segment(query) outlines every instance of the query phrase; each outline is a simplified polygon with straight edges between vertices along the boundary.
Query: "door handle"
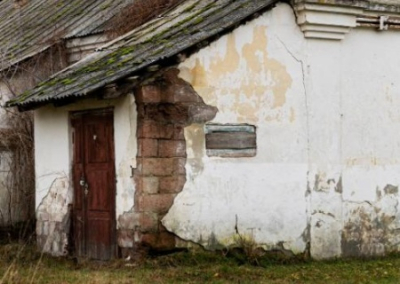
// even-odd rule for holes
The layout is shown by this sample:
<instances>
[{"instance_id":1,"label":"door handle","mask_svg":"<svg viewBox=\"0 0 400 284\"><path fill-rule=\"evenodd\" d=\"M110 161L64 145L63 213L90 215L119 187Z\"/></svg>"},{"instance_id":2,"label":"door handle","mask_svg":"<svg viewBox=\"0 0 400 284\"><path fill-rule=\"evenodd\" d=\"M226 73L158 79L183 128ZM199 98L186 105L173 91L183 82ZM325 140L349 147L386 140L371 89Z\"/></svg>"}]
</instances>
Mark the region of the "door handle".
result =
<instances>
[{"instance_id":1,"label":"door handle","mask_svg":"<svg viewBox=\"0 0 400 284\"><path fill-rule=\"evenodd\" d=\"M84 188L84 192L85 196L87 196L89 192L88 188L88 184L84 178L83 176L82 176L79 182L80 186Z\"/></svg>"}]
</instances>

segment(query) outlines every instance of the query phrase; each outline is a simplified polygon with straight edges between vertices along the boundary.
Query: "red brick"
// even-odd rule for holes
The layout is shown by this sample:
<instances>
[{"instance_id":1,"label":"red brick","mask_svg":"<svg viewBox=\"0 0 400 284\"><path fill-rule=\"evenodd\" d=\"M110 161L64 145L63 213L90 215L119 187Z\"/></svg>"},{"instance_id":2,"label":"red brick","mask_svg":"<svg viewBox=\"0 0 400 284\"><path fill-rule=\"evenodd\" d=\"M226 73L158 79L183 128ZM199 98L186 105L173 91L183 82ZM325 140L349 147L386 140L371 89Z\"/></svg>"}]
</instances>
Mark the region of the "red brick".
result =
<instances>
[{"instance_id":1,"label":"red brick","mask_svg":"<svg viewBox=\"0 0 400 284\"><path fill-rule=\"evenodd\" d=\"M143 232L157 232L159 227L158 215L156 213L148 212L144 212L140 214L139 224L140 222L140 231Z\"/></svg>"},{"instance_id":2,"label":"red brick","mask_svg":"<svg viewBox=\"0 0 400 284\"><path fill-rule=\"evenodd\" d=\"M160 178L159 187L160 194L161 193L177 193L181 192L186 182L186 178L183 174L178 176L164 177Z\"/></svg>"},{"instance_id":3,"label":"red brick","mask_svg":"<svg viewBox=\"0 0 400 284\"><path fill-rule=\"evenodd\" d=\"M201 99L190 85L185 82L183 83L171 85L169 89L171 89L170 92L173 93L174 97L174 102L184 102L188 103L193 102L201 102Z\"/></svg>"},{"instance_id":4,"label":"red brick","mask_svg":"<svg viewBox=\"0 0 400 284\"><path fill-rule=\"evenodd\" d=\"M147 246L153 248L156 246L158 238L158 233L146 233L141 235L141 244L145 246Z\"/></svg>"},{"instance_id":5,"label":"red brick","mask_svg":"<svg viewBox=\"0 0 400 284\"><path fill-rule=\"evenodd\" d=\"M152 138L171 139L174 135L174 129L173 124L165 124L157 122L153 120L144 120L138 123L138 137L141 138Z\"/></svg>"},{"instance_id":6,"label":"red brick","mask_svg":"<svg viewBox=\"0 0 400 284\"><path fill-rule=\"evenodd\" d=\"M140 218L140 214L139 214L135 212L127 212L119 216L118 220L119 228L121 229L130 230L134 230L138 225L139 227Z\"/></svg>"},{"instance_id":7,"label":"red brick","mask_svg":"<svg viewBox=\"0 0 400 284\"><path fill-rule=\"evenodd\" d=\"M138 145L139 143L138 152L138 156L141 157L156 157L158 154L158 140L156 139L138 139Z\"/></svg>"},{"instance_id":8,"label":"red brick","mask_svg":"<svg viewBox=\"0 0 400 284\"><path fill-rule=\"evenodd\" d=\"M159 152L158 150L159 156L160 157L186 157L186 142L183 140L159 140L158 146Z\"/></svg>"},{"instance_id":9,"label":"red brick","mask_svg":"<svg viewBox=\"0 0 400 284\"><path fill-rule=\"evenodd\" d=\"M184 126L182 125L175 125L174 128L174 132L173 139L176 140L185 140L184 131Z\"/></svg>"},{"instance_id":10,"label":"red brick","mask_svg":"<svg viewBox=\"0 0 400 284\"><path fill-rule=\"evenodd\" d=\"M175 165L176 163L175 159L167 158L144 158L142 162L142 175L143 175L166 176L171 175L176 167Z\"/></svg>"},{"instance_id":11,"label":"red brick","mask_svg":"<svg viewBox=\"0 0 400 284\"><path fill-rule=\"evenodd\" d=\"M162 89L164 90L161 91L161 101L165 103L174 103L175 101L175 99L174 88L170 86L167 87Z\"/></svg>"},{"instance_id":12,"label":"red brick","mask_svg":"<svg viewBox=\"0 0 400 284\"><path fill-rule=\"evenodd\" d=\"M168 212L169 208L172 206L175 196L175 194L159 194L155 195L146 195L138 196L137 209L138 211L143 212L164 213Z\"/></svg>"},{"instance_id":13,"label":"red brick","mask_svg":"<svg viewBox=\"0 0 400 284\"><path fill-rule=\"evenodd\" d=\"M161 96L160 91L158 87L153 85L145 85L147 86L142 86L142 87L137 93L137 94L136 98L137 102L150 103L156 103L160 102L161 98Z\"/></svg>"},{"instance_id":14,"label":"red brick","mask_svg":"<svg viewBox=\"0 0 400 284\"><path fill-rule=\"evenodd\" d=\"M175 239L175 235L172 234L168 232L163 232L161 233L143 234L141 240L142 244L143 244L152 248L152 249L159 250L169 250L174 249L176 244Z\"/></svg>"},{"instance_id":15,"label":"red brick","mask_svg":"<svg viewBox=\"0 0 400 284\"><path fill-rule=\"evenodd\" d=\"M173 165L174 169L173 170L174 174L179 175L186 175L186 171L185 167L186 163L186 158L174 158L174 162Z\"/></svg>"},{"instance_id":16,"label":"red brick","mask_svg":"<svg viewBox=\"0 0 400 284\"><path fill-rule=\"evenodd\" d=\"M148 194L157 194L159 191L159 178L157 177L142 177L142 187L143 193Z\"/></svg>"}]
</instances>

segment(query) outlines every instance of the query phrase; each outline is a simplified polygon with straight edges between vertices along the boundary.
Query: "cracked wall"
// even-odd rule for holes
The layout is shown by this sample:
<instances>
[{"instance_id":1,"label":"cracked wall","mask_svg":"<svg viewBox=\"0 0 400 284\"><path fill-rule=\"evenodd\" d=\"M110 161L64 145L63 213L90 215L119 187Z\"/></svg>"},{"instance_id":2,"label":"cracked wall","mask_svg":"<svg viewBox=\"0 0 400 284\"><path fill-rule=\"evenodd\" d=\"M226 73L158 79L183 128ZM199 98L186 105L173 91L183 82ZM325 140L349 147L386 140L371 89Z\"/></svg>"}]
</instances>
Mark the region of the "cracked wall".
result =
<instances>
[{"instance_id":1,"label":"cracked wall","mask_svg":"<svg viewBox=\"0 0 400 284\"><path fill-rule=\"evenodd\" d=\"M397 134L399 124L400 86L398 77L400 58L392 42L400 42L393 31L378 34L370 30L355 29L342 41L306 40L297 24L292 10L287 4L279 4L274 9L243 25L187 58L180 66L180 76L190 83L207 104L215 106L220 110L212 123L245 123L257 126L257 156L252 158L228 158L206 157L203 125L194 125L184 128L187 146L186 185L163 220L166 228L181 238L212 249L235 245L236 226L242 234L252 237L262 248L288 249L296 253L309 249L312 256L318 259L345 256L363 256L378 255L398 250L398 202L400 138Z\"/></svg>"},{"instance_id":2,"label":"cracked wall","mask_svg":"<svg viewBox=\"0 0 400 284\"><path fill-rule=\"evenodd\" d=\"M78 103L58 108L51 106L44 107L35 111L35 157L36 179L36 209L38 244L41 249L54 255L61 255L66 253L67 241L66 235L69 230L68 206L73 200L73 187L70 183L72 177L71 172L72 147L69 114L72 111L114 107L114 128L116 183L116 219L133 207L134 201L135 185L132 181L131 174L131 167L136 167L137 140L136 139L137 117L135 99L131 93L126 96L118 99L101 101L92 99L84 100ZM121 224L117 223L118 229L123 229Z\"/></svg>"},{"instance_id":3,"label":"cracked wall","mask_svg":"<svg viewBox=\"0 0 400 284\"><path fill-rule=\"evenodd\" d=\"M215 249L236 244L237 237L235 226L241 234L253 239L266 249L286 249L301 253L307 248L307 203L304 197L307 189L307 147L305 105L305 96L303 84L302 53L303 36L296 26L290 7L286 6L279 7L236 29L187 59L179 67L181 71L180 76L190 83L207 104L217 107L219 111L212 123L244 123L257 126L257 156L252 158L229 158L207 157L205 150L204 131L203 125L193 125L185 128L185 136L187 144L186 183L184 189L176 198L174 204L162 221L167 229L183 239L197 243L209 249ZM285 30L294 30L291 34Z\"/></svg>"}]
</instances>

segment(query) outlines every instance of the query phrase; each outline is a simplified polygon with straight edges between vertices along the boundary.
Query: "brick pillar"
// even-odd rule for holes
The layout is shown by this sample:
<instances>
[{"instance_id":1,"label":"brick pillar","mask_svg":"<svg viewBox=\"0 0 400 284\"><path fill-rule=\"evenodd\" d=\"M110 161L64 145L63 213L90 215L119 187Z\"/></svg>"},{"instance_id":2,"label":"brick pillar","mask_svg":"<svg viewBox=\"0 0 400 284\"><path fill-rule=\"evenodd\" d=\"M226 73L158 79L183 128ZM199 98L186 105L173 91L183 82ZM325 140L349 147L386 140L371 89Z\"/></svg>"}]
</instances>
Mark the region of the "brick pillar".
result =
<instances>
[{"instance_id":1,"label":"brick pillar","mask_svg":"<svg viewBox=\"0 0 400 284\"><path fill-rule=\"evenodd\" d=\"M206 105L189 84L178 77L179 70L169 69L160 73L151 85L142 86L135 92L138 111L138 144L137 167L134 174L136 187L134 213L137 219L137 226L135 230L135 241L141 246L145 246L157 250L169 250L175 248L175 236L167 231L160 222L172 205L177 194L182 191L186 180L186 142L184 136L184 127L192 123L203 123L215 117L217 109Z\"/></svg>"}]
</instances>

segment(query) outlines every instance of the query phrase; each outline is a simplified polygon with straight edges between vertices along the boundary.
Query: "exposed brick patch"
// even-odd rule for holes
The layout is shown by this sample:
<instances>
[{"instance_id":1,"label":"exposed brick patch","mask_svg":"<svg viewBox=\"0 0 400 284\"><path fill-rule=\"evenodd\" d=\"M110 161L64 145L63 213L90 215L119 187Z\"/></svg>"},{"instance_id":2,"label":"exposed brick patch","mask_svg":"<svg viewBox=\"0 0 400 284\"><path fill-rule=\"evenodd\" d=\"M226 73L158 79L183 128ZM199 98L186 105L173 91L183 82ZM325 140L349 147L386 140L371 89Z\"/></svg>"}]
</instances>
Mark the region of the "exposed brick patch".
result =
<instances>
[{"instance_id":1,"label":"exposed brick patch","mask_svg":"<svg viewBox=\"0 0 400 284\"><path fill-rule=\"evenodd\" d=\"M175 158L173 163L174 170L174 174L177 175L185 175L186 173L186 167L185 169L186 162L186 158Z\"/></svg>"},{"instance_id":2,"label":"exposed brick patch","mask_svg":"<svg viewBox=\"0 0 400 284\"><path fill-rule=\"evenodd\" d=\"M176 161L172 158L145 158L143 159L142 160L142 172L143 176L169 176L173 174Z\"/></svg>"},{"instance_id":3,"label":"exposed brick patch","mask_svg":"<svg viewBox=\"0 0 400 284\"><path fill-rule=\"evenodd\" d=\"M156 139L148 139L144 138L146 139L139 139L138 144L140 148L138 151L140 157L157 157L158 155L158 140Z\"/></svg>"},{"instance_id":4,"label":"exposed brick patch","mask_svg":"<svg viewBox=\"0 0 400 284\"><path fill-rule=\"evenodd\" d=\"M142 189L144 194L157 194L159 191L159 177L143 177L142 180Z\"/></svg>"},{"instance_id":5,"label":"exposed brick patch","mask_svg":"<svg viewBox=\"0 0 400 284\"><path fill-rule=\"evenodd\" d=\"M172 234L168 232L159 232L157 233L147 233L142 235L141 241L144 246L146 246L150 247L154 250L169 250L175 247L176 242L175 240L175 236Z\"/></svg>"},{"instance_id":6,"label":"exposed brick patch","mask_svg":"<svg viewBox=\"0 0 400 284\"><path fill-rule=\"evenodd\" d=\"M142 195L137 197L138 203L137 201L137 206L136 210L143 212L152 212L160 214L168 213L167 212L172 205L175 197L177 195L173 194L154 194L152 195Z\"/></svg>"},{"instance_id":7,"label":"exposed brick patch","mask_svg":"<svg viewBox=\"0 0 400 284\"><path fill-rule=\"evenodd\" d=\"M137 250L139 247L160 250L169 250L174 248L176 237L165 229L160 221L172 206L176 196L184 187L186 180L186 143L184 135L184 127L193 123L204 123L214 118L217 112L217 108L206 105L201 98L188 83L178 77L179 71L175 69L168 69L157 74L151 84L140 87L135 93L138 112L138 148L137 167L134 172L134 178L136 186L134 212L127 217L130 221L125 221L124 228L133 228L134 234L125 232L121 236L120 240L126 244L125 238L129 237L135 242L134 246Z\"/></svg>"},{"instance_id":8,"label":"exposed brick patch","mask_svg":"<svg viewBox=\"0 0 400 284\"><path fill-rule=\"evenodd\" d=\"M185 140L160 140L158 146L158 153L159 157L186 157L186 144Z\"/></svg>"},{"instance_id":9,"label":"exposed brick patch","mask_svg":"<svg viewBox=\"0 0 400 284\"><path fill-rule=\"evenodd\" d=\"M140 217L140 222L141 228L140 226L141 232L157 232L159 223L158 216L158 215L160 215L155 212L143 212Z\"/></svg>"},{"instance_id":10,"label":"exposed brick patch","mask_svg":"<svg viewBox=\"0 0 400 284\"><path fill-rule=\"evenodd\" d=\"M140 101L144 103L159 103L161 100L161 94L160 89L158 86L150 85L146 85L139 89L136 94L136 100Z\"/></svg>"},{"instance_id":11,"label":"exposed brick patch","mask_svg":"<svg viewBox=\"0 0 400 284\"><path fill-rule=\"evenodd\" d=\"M177 125L174 129L174 132L173 139L178 140L185 140L184 133L184 127L182 126Z\"/></svg>"},{"instance_id":12,"label":"exposed brick patch","mask_svg":"<svg viewBox=\"0 0 400 284\"><path fill-rule=\"evenodd\" d=\"M159 191L161 194L166 193L178 193L183 189L184 185L186 182L186 176L184 175L173 175L175 176L164 177L160 178L159 185Z\"/></svg>"}]
</instances>

